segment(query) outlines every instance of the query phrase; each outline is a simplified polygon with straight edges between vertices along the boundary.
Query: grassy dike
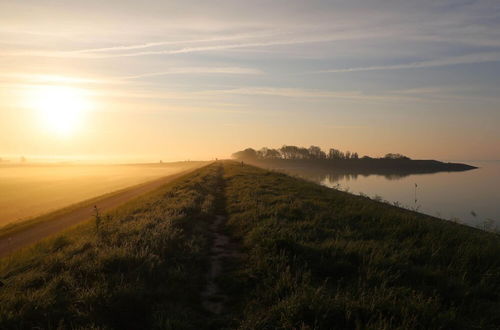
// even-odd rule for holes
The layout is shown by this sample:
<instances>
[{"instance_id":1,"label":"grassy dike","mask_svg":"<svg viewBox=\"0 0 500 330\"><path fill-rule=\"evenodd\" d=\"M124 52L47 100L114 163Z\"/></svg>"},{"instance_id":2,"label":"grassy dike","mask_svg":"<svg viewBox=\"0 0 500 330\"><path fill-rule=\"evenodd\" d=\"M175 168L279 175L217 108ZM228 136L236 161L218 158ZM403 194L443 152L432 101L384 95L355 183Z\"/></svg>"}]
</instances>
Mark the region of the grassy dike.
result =
<instances>
[{"instance_id":1,"label":"grassy dike","mask_svg":"<svg viewBox=\"0 0 500 330\"><path fill-rule=\"evenodd\" d=\"M229 232L240 241L247 258L227 281L241 303L236 325L242 329L441 329L500 328L500 236L419 214L280 174L233 163L225 167L225 175Z\"/></svg>"},{"instance_id":2,"label":"grassy dike","mask_svg":"<svg viewBox=\"0 0 500 330\"><path fill-rule=\"evenodd\" d=\"M210 238L207 234L207 226L216 211L216 202L220 176L220 167L208 166L185 176L138 200L120 208L114 213L100 216L98 230L95 221L91 221L54 238L46 240L34 246L2 260L0 266L0 278L4 284L0 289L0 329L58 328L133 329L163 328L168 329L189 329L204 328L207 315L202 309L199 294L204 285L207 268L207 254Z\"/></svg>"},{"instance_id":3,"label":"grassy dike","mask_svg":"<svg viewBox=\"0 0 500 330\"><path fill-rule=\"evenodd\" d=\"M436 329L500 329L500 236L423 215L284 175L233 162L219 162L195 171L134 202L100 218L98 231L94 220L0 261L0 323L0 329L60 328L137 329ZM230 246L238 257L227 258L217 282L224 300L224 312L217 316L203 309L202 291L206 288L213 242L210 224L222 214L226 221L217 229L231 238Z\"/></svg>"}]
</instances>

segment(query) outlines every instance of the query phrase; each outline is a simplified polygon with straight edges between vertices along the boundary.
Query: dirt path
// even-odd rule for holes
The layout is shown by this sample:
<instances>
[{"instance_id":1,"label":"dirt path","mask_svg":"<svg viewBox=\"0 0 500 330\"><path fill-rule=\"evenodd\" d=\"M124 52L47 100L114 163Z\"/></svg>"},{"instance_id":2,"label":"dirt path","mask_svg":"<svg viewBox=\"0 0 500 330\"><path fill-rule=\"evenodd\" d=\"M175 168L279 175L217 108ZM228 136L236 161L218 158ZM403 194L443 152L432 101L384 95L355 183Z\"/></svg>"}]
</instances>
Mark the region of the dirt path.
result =
<instances>
[{"instance_id":1,"label":"dirt path","mask_svg":"<svg viewBox=\"0 0 500 330\"><path fill-rule=\"evenodd\" d=\"M241 256L237 247L224 232L226 217L221 214L225 213L225 185L223 177L223 168L221 164L220 171L220 180L218 190L216 193L218 215L216 215L209 227L210 234L212 237L212 242L209 261L209 270L206 276L206 285L203 291L201 292L202 304L205 309L219 316L225 309L225 305L229 298L217 282L219 278L225 270L223 262L229 258L236 258Z\"/></svg>"},{"instance_id":2,"label":"dirt path","mask_svg":"<svg viewBox=\"0 0 500 330\"><path fill-rule=\"evenodd\" d=\"M224 308L224 303L228 298L222 291L218 284L217 286L216 279L222 274L222 263L224 258L238 257L239 255L230 244L230 241L228 236L222 233L222 227L225 221L225 216L218 215L215 220L210 226L210 230L213 237L210 259L210 269L207 275L207 284L202 294L202 301L204 308L215 314L221 314Z\"/></svg>"},{"instance_id":3,"label":"dirt path","mask_svg":"<svg viewBox=\"0 0 500 330\"><path fill-rule=\"evenodd\" d=\"M97 200L89 205L85 205L70 210L66 213L57 215L52 219L34 224L22 230L0 237L0 257L3 257L14 251L38 241L91 218L95 204L101 212L105 212L115 208L128 202L135 198L152 191L169 182L195 169L191 170L185 171L123 190L115 194L110 195Z\"/></svg>"}]
</instances>

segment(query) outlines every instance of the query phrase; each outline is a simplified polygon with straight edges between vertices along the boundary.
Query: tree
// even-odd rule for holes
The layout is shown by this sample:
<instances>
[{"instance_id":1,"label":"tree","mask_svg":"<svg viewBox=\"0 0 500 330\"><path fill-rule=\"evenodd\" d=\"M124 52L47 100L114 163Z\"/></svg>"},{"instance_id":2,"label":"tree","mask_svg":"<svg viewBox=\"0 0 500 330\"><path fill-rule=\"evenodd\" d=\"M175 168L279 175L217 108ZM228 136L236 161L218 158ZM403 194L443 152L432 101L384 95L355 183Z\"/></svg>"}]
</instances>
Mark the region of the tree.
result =
<instances>
[{"instance_id":1,"label":"tree","mask_svg":"<svg viewBox=\"0 0 500 330\"><path fill-rule=\"evenodd\" d=\"M279 149L284 159L297 159L299 154L299 148L295 146L290 146L284 145Z\"/></svg>"},{"instance_id":2,"label":"tree","mask_svg":"<svg viewBox=\"0 0 500 330\"><path fill-rule=\"evenodd\" d=\"M328 157L330 159L336 160L345 159L345 157L344 153L339 150L332 148L329 150Z\"/></svg>"},{"instance_id":3,"label":"tree","mask_svg":"<svg viewBox=\"0 0 500 330\"><path fill-rule=\"evenodd\" d=\"M269 159L280 159L282 157L279 151L275 149L268 149L267 152L266 157Z\"/></svg>"},{"instance_id":4,"label":"tree","mask_svg":"<svg viewBox=\"0 0 500 330\"><path fill-rule=\"evenodd\" d=\"M410 158L401 154L397 153L389 153L384 156L384 159L404 159L409 160Z\"/></svg>"},{"instance_id":5,"label":"tree","mask_svg":"<svg viewBox=\"0 0 500 330\"><path fill-rule=\"evenodd\" d=\"M247 148L246 150L240 151L237 152L232 154L232 157L236 159L242 159L240 160L249 159L257 159L257 153L254 149L250 148Z\"/></svg>"},{"instance_id":6,"label":"tree","mask_svg":"<svg viewBox=\"0 0 500 330\"><path fill-rule=\"evenodd\" d=\"M257 150L257 158L261 159L265 159L267 158L268 148L266 147L261 148L258 152Z\"/></svg>"},{"instance_id":7,"label":"tree","mask_svg":"<svg viewBox=\"0 0 500 330\"><path fill-rule=\"evenodd\" d=\"M299 147L291 145L284 145L279 149L272 149L264 147L257 151L251 148L248 148L242 151L238 151L231 156L237 159L277 159L294 160L299 159L304 160L308 159L313 160L325 159L336 160L359 159L359 156L357 152L346 151L345 153L337 149L333 148L330 148L327 155L320 147L312 145L308 148ZM408 158L399 154L389 154L385 157L397 157L393 159ZM370 157L364 156L363 160Z\"/></svg>"},{"instance_id":8,"label":"tree","mask_svg":"<svg viewBox=\"0 0 500 330\"><path fill-rule=\"evenodd\" d=\"M325 152L322 151L320 147L314 146L310 146L308 150L309 151L309 155L311 159L325 159L326 157L326 156Z\"/></svg>"},{"instance_id":9,"label":"tree","mask_svg":"<svg viewBox=\"0 0 500 330\"><path fill-rule=\"evenodd\" d=\"M311 157L311 156L308 149L306 148L302 148L298 147L297 149L297 153L296 158L301 159L310 159Z\"/></svg>"}]
</instances>

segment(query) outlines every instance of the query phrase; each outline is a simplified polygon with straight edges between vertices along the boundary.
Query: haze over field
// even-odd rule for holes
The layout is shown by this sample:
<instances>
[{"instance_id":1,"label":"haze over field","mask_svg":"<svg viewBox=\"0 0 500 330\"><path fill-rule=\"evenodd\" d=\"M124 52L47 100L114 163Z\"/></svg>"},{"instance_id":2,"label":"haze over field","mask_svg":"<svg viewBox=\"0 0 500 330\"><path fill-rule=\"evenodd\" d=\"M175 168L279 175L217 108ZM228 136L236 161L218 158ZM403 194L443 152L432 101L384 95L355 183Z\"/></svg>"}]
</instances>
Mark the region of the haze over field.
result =
<instances>
[{"instance_id":1,"label":"haze over field","mask_svg":"<svg viewBox=\"0 0 500 330\"><path fill-rule=\"evenodd\" d=\"M0 227L36 216L98 196L128 187L177 173L200 166L202 164L195 162L180 162L168 164L118 165L35 165L14 166L0 165Z\"/></svg>"},{"instance_id":2,"label":"haze over field","mask_svg":"<svg viewBox=\"0 0 500 330\"><path fill-rule=\"evenodd\" d=\"M103 159L172 160L222 158L243 147L264 145L279 147L284 144L330 146L376 156L398 151L413 158L460 159L475 160L500 158L500 83L500 2L491 0L393 1L168 1L54 1L0 1L0 157L81 156Z\"/></svg>"}]
</instances>

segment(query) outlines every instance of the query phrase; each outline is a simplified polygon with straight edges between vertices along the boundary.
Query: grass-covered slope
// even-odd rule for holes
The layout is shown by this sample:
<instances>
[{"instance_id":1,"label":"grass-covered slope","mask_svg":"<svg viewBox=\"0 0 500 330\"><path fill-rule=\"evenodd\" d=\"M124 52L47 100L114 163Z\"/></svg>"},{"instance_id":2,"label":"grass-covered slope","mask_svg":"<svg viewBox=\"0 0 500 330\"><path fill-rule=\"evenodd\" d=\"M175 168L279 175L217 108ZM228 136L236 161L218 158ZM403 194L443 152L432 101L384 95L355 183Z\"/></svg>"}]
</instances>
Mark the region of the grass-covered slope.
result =
<instances>
[{"instance_id":1,"label":"grass-covered slope","mask_svg":"<svg viewBox=\"0 0 500 330\"><path fill-rule=\"evenodd\" d=\"M199 292L204 287L209 239L206 228L215 211L221 168L211 166L197 171L180 179L108 216L102 214L98 230L94 221L90 222L56 238L48 240L2 261L0 265L0 278L4 285L0 290L0 329L20 329L89 328L142 329L154 328L189 329L202 328L205 323L205 313L201 308Z\"/></svg>"},{"instance_id":2,"label":"grass-covered slope","mask_svg":"<svg viewBox=\"0 0 500 330\"><path fill-rule=\"evenodd\" d=\"M333 329L360 328L373 329L500 328L500 238L496 235L404 210L280 174L234 163L225 167L228 225L231 233L240 239L249 259L241 265L238 278L232 286L240 289L240 296L243 300L240 326L245 329Z\"/></svg>"},{"instance_id":3,"label":"grass-covered slope","mask_svg":"<svg viewBox=\"0 0 500 330\"><path fill-rule=\"evenodd\" d=\"M138 329L423 329L500 328L500 238L494 234L429 217L276 173L233 162L220 162L198 170L111 214L100 216L99 229L93 221L0 261L0 329L63 328ZM237 252L226 259L217 282L224 300L224 312L217 316L203 309L205 291L216 239L212 240L213 221L225 215L226 221L218 230L230 236L233 241L226 245Z\"/></svg>"}]
</instances>

